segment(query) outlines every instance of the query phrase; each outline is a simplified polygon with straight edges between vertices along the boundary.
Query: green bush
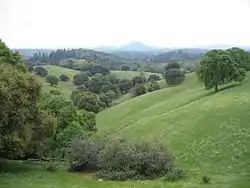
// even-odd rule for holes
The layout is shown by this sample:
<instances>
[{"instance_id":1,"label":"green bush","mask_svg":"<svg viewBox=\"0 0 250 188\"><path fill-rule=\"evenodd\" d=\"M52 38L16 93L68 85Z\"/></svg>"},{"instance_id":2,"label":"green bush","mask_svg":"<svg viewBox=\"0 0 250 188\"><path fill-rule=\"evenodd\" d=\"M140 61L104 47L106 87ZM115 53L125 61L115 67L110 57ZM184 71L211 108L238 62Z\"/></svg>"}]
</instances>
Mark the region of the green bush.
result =
<instances>
[{"instance_id":1,"label":"green bush","mask_svg":"<svg viewBox=\"0 0 250 188\"><path fill-rule=\"evenodd\" d=\"M179 168L175 168L171 169L164 177L164 180L167 181L174 181L179 180L185 177L186 173L183 169Z\"/></svg>"},{"instance_id":2,"label":"green bush","mask_svg":"<svg viewBox=\"0 0 250 188\"><path fill-rule=\"evenodd\" d=\"M139 179L149 179L157 177L162 176L167 173L172 166L172 159L168 153L163 147L156 143L151 143L143 142L134 144L126 142L127 141L118 139L114 140L111 140L104 145L99 154L98 159L99 170L97 174L99 178L114 180Z\"/></svg>"},{"instance_id":3,"label":"green bush","mask_svg":"<svg viewBox=\"0 0 250 188\"><path fill-rule=\"evenodd\" d=\"M100 151L98 144L92 140L87 139L83 139L81 140L75 140L71 142L71 146L69 150L69 158L70 170L76 172L93 171L97 170L98 166L98 159L99 149Z\"/></svg>"},{"instance_id":4,"label":"green bush","mask_svg":"<svg viewBox=\"0 0 250 188\"><path fill-rule=\"evenodd\" d=\"M132 96L135 97L142 95L146 93L146 89L144 85L140 84L136 84L132 90Z\"/></svg>"},{"instance_id":5,"label":"green bush","mask_svg":"<svg viewBox=\"0 0 250 188\"><path fill-rule=\"evenodd\" d=\"M62 74L59 78L61 82L62 81L65 82L70 80L70 78L66 75Z\"/></svg>"},{"instance_id":6,"label":"green bush","mask_svg":"<svg viewBox=\"0 0 250 188\"><path fill-rule=\"evenodd\" d=\"M51 75L49 75L46 77L46 81L48 84L49 82L51 86L56 85L59 83L59 79L55 76Z\"/></svg>"},{"instance_id":7,"label":"green bush","mask_svg":"<svg viewBox=\"0 0 250 188\"><path fill-rule=\"evenodd\" d=\"M203 184L209 184L211 179L211 178L207 176L203 176L202 179Z\"/></svg>"},{"instance_id":8,"label":"green bush","mask_svg":"<svg viewBox=\"0 0 250 188\"><path fill-rule=\"evenodd\" d=\"M46 77L48 75L48 71L43 67L36 67L34 70L36 74L42 77Z\"/></svg>"}]
</instances>

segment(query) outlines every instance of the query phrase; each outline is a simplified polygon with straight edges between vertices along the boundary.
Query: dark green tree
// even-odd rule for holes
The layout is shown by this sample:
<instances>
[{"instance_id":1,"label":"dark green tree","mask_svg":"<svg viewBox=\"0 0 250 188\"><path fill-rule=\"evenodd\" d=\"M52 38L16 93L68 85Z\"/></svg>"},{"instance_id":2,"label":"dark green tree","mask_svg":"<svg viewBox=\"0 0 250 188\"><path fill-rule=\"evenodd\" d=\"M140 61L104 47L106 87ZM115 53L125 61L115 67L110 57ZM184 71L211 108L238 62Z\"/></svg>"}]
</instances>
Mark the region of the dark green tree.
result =
<instances>
[{"instance_id":1,"label":"dark green tree","mask_svg":"<svg viewBox=\"0 0 250 188\"><path fill-rule=\"evenodd\" d=\"M240 64L237 63L231 55L230 52L223 50L212 50L207 53L204 56L200 64L201 66L201 78L203 81L206 89L209 89L214 88L217 93L219 85L221 85L229 83L233 81L238 82L240 82L244 80L246 74L245 69L240 67Z\"/></svg>"},{"instance_id":2,"label":"dark green tree","mask_svg":"<svg viewBox=\"0 0 250 188\"><path fill-rule=\"evenodd\" d=\"M145 84L146 82L146 77L144 76L137 76L133 78L132 79L132 83L134 87L136 84Z\"/></svg>"},{"instance_id":3,"label":"dark green tree","mask_svg":"<svg viewBox=\"0 0 250 188\"><path fill-rule=\"evenodd\" d=\"M35 67L35 70L34 70L36 74L42 77L46 77L48 75L48 71L43 67Z\"/></svg>"},{"instance_id":4,"label":"dark green tree","mask_svg":"<svg viewBox=\"0 0 250 188\"><path fill-rule=\"evenodd\" d=\"M128 93L129 90L132 89L133 85L131 80L127 79L123 79L119 81L119 85L118 85L121 92L121 93L126 94L124 93Z\"/></svg>"},{"instance_id":5,"label":"dark green tree","mask_svg":"<svg viewBox=\"0 0 250 188\"><path fill-rule=\"evenodd\" d=\"M66 75L62 74L59 78L61 82L62 81L65 82L70 80L70 78Z\"/></svg>"},{"instance_id":6,"label":"dark green tree","mask_svg":"<svg viewBox=\"0 0 250 188\"><path fill-rule=\"evenodd\" d=\"M110 106L112 102L116 97L116 93L114 91L110 90L109 91L105 93L101 93L99 97L99 100L104 103L105 103L105 106L108 107Z\"/></svg>"},{"instance_id":7,"label":"dark green tree","mask_svg":"<svg viewBox=\"0 0 250 188\"><path fill-rule=\"evenodd\" d=\"M157 81L153 80L153 81L148 82L145 86L147 92L151 92L154 91L161 89L160 86Z\"/></svg>"},{"instance_id":8,"label":"dark green tree","mask_svg":"<svg viewBox=\"0 0 250 188\"><path fill-rule=\"evenodd\" d=\"M51 75L49 75L46 77L46 81L48 84L49 82L51 86L57 85L59 83L59 79L55 76Z\"/></svg>"},{"instance_id":9,"label":"dark green tree","mask_svg":"<svg viewBox=\"0 0 250 188\"><path fill-rule=\"evenodd\" d=\"M130 70L130 66L126 65L122 65L121 68L122 71L129 71Z\"/></svg>"},{"instance_id":10,"label":"dark green tree","mask_svg":"<svg viewBox=\"0 0 250 188\"><path fill-rule=\"evenodd\" d=\"M160 76L156 74L150 74L147 80L148 82L153 81L157 81L161 80Z\"/></svg>"},{"instance_id":11,"label":"dark green tree","mask_svg":"<svg viewBox=\"0 0 250 188\"><path fill-rule=\"evenodd\" d=\"M179 63L177 62L170 62L172 63L168 63L165 67L165 71L164 75L163 75L168 85L173 85L180 84L185 78L185 76L184 71L182 71Z\"/></svg>"},{"instance_id":12,"label":"dark green tree","mask_svg":"<svg viewBox=\"0 0 250 188\"><path fill-rule=\"evenodd\" d=\"M97 95L93 93L89 92L74 91L71 95L71 99L73 100L74 105L76 105L79 109L83 109L89 112L93 112L96 113L100 111L100 101L98 99Z\"/></svg>"},{"instance_id":13,"label":"dark green tree","mask_svg":"<svg viewBox=\"0 0 250 188\"><path fill-rule=\"evenodd\" d=\"M73 77L73 81L74 85L78 86L81 85L85 84L89 81L89 77L85 74L83 73L79 73L77 74Z\"/></svg>"},{"instance_id":14,"label":"dark green tree","mask_svg":"<svg viewBox=\"0 0 250 188\"><path fill-rule=\"evenodd\" d=\"M146 89L145 88L142 84L138 84L138 82L134 87L132 91L132 96L134 97L145 94L146 93Z\"/></svg>"},{"instance_id":15,"label":"dark green tree","mask_svg":"<svg viewBox=\"0 0 250 188\"><path fill-rule=\"evenodd\" d=\"M234 47L227 50L229 52L236 63L239 64L240 68L245 68L248 72L250 69L250 57L249 53L240 48L236 47Z\"/></svg>"}]
</instances>

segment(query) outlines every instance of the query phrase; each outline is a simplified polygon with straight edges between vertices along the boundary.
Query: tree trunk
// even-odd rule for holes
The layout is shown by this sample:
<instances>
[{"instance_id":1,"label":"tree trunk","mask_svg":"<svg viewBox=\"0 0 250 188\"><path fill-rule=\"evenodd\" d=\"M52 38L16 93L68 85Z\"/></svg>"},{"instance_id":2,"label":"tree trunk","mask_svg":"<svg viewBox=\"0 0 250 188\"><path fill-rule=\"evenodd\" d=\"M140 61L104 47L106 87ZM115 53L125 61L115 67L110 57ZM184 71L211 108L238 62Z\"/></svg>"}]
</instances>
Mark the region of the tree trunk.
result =
<instances>
[{"instance_id":1,"label":"tree trunk","mask_svg":"<svg viewBox=\"0 0 250 188\"><path fill-rule=\"evenodd\" d=\"M218 85L216 83L215 88L215 92L218 92Z\"/></svg>"}]
</instances>

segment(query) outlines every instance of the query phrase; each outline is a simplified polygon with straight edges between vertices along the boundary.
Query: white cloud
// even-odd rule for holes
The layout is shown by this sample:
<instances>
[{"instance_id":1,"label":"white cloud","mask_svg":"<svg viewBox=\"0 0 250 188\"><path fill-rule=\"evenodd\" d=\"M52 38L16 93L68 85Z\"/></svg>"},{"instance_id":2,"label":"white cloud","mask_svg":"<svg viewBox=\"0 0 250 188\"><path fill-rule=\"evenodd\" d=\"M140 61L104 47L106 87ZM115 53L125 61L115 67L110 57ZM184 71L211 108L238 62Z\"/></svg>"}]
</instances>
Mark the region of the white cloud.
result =
<instances>
[{"instance_id":1,"label":"white cloud","mask_svg":"<svg viewBox=\"0 0 250 188\"><path fill-rule=\"evenodd\" d=\"M247 21L250 17L250 6L247 0L0 0L0 20L4 29L0 29L0 36L6 43L12 47L45 47L49 48L66 47L88 47L100 45L119 45L134 40L144 42L150 45L159 46L188 46L218 44L233 44L250 45L250 26Z\"/></svg>"}]
</instances>

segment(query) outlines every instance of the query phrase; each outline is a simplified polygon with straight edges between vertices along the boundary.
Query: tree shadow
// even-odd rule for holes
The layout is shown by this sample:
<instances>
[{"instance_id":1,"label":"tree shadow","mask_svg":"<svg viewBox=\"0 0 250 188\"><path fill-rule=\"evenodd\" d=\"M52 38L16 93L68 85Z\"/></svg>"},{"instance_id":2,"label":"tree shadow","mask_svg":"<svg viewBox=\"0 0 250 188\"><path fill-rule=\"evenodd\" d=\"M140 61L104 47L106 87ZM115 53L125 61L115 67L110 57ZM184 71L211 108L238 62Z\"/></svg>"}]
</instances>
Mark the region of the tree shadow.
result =
<instances>
[{"instance_id":1,"label":"tree shadow","mask_svg":"<svg viewBox=\"0 0 250 188\"><path fill-rule=\"evenodd\" d=\"M238 86L240 86L244 83L233 83L235 84L231 84L223 87L218 90L218 92L230 89L234 88Z\"/></svg>"},{"instance_id":2,"label":"tree shadow","mask_svg":"<svg viewBox=\"0 0 250 188\"><path fill-rule=\"evenodd\" d=\"M17 173L26 172L34 170L36 170L36 167L34 165L24 164L23 162L19 161L13 161L2 159L0 159L0 174L3 173Z\"/></svg>"}]
</instances>

